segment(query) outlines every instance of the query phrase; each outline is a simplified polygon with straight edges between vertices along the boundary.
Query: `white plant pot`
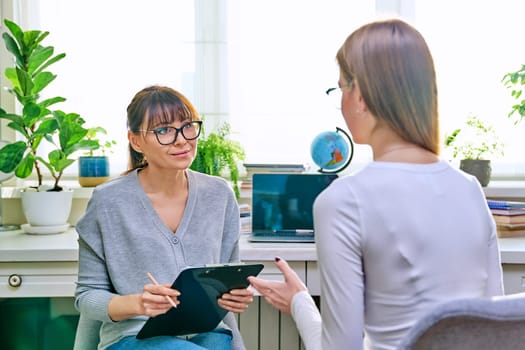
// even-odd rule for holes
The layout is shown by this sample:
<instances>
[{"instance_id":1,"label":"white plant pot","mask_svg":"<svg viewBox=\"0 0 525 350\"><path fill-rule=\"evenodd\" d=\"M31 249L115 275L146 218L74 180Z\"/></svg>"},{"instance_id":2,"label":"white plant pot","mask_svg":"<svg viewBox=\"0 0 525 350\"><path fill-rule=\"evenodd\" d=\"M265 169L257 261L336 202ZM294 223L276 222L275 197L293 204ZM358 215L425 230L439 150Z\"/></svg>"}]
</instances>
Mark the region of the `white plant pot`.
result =
<instances>
[{"instance_id":1,"label":"white plant pot","mask_svg":"<svg viewBox=\"0 0 525 350\"><path fill-rule=\"evenodd\" d=\"M25 191L21 191L21 200L24 213L29 225L34 226L54 226L58 227L63 226L68 226L68 220L72 206L73 192L72 190L65 190L57 192L47 192Z\"/></svg>"}]
</instances>

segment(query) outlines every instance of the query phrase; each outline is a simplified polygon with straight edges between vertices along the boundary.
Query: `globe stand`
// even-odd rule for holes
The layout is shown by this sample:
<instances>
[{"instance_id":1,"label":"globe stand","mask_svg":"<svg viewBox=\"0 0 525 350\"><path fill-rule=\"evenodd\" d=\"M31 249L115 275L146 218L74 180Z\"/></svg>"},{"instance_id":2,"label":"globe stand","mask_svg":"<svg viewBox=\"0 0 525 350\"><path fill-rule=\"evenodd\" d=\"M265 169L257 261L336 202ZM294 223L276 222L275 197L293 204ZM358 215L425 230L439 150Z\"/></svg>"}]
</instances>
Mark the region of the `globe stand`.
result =
<instances>
[{"instance_id":1,"label":"globe stand","mask_svg":"<svg viewBox=\"0 0 525 350\"><path fill-rule=\"evenodd\" d=\"M336 131L335 133L339 133L343 134L348 142L348 156L346 160L343 165L337 168L333 169L326 169L322 167L321 166L319 170L318 168L318 172L323 173L336 173L341 171L348 167L352 160L354 152L354 144L349 134L342 129L338 127L336 127ZM330 133L334 133L335 132L328 132Z\"/></svg>"}]
</instances>

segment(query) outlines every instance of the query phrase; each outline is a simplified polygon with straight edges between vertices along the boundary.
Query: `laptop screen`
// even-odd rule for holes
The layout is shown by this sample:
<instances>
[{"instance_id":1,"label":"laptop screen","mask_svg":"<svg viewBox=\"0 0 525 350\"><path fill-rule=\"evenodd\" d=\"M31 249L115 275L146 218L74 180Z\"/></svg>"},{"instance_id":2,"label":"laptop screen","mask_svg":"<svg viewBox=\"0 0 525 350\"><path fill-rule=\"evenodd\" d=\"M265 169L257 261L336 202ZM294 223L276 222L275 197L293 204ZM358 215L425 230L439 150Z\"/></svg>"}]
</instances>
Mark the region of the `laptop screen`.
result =
<instances>
[{"instance_id":1,"label":"laptop screen","mask_svg":"<svg viewBox=\"0 0 525 350\"><path fill-rule=\"evenodd\" d=\"M313 218L312 209L314 201L318 194L324 190L333 180L337 178L337 174L284 174L280 173L260 174L253 174L252 191L252 232L269 232L295 230L313 230Z\"/></svg>"}]
</instances>

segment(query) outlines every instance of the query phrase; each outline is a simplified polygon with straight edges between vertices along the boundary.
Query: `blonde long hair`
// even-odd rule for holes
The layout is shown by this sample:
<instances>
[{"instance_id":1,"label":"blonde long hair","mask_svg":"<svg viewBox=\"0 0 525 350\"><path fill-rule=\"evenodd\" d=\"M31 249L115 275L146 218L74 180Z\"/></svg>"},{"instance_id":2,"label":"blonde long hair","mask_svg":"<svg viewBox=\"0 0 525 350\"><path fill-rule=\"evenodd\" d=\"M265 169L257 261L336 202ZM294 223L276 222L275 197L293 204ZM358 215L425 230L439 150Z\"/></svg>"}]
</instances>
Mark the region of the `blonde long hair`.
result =
<instances>
[{"instance_id":1,"label":"blonde long hair","mask_svg":"<svg viewBox=\"0 0 525 350\"><path fill-rule=\"evenodd\" d=\"M415 28L400 20L394 19L369 23L359 28L348 37L338 52L336 58L343 77L348 84L357 79L364 101L370 112L380 120L385 122L406 141L416 144L436 154L440 151L436 76L433 60L429 49L423 37Z\"/></svg>"}]
</instances>

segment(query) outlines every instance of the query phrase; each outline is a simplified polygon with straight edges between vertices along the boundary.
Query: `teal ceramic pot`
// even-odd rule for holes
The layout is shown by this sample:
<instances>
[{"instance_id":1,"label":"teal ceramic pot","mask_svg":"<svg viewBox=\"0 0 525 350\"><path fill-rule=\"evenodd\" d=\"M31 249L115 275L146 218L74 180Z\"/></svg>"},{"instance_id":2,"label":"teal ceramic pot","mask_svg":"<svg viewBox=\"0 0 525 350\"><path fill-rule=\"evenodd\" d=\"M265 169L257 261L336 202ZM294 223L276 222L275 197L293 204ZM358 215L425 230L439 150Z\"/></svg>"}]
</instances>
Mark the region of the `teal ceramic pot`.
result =
<instances>
[{"instance_id":1,"label":"teal ceramic pot","mask_svg":"<svg viewBox=\"0 0 525 350\"><path fill-rule=\"evenodd\" d=\"M79 167L79 184L83 187L94 187L104 182L109 179L110 174L109 167L109 161L108 157L104 156L81 156L78 161Z\"/></svg>"}]
</instances>

